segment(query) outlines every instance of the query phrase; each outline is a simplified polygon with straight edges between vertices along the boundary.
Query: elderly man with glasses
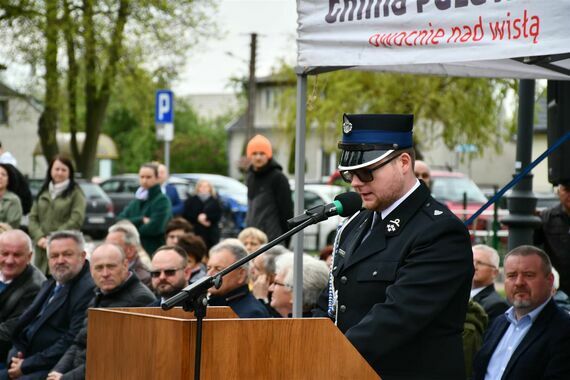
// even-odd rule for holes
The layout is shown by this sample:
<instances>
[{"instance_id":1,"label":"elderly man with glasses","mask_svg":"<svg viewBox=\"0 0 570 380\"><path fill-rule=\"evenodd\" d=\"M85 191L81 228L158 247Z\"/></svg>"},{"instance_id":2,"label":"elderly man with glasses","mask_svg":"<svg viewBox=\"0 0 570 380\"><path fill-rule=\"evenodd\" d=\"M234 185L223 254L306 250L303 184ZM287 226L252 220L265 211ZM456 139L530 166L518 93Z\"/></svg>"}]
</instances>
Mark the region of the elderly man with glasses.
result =
<instances>
[{"instance_id":1,"label":"elderly man with glasses","mask_svg":"<svg viewBox=\"0 0 570 380\"><path fill-rule=\"evenodd\" d=\"M383 379L456 379L465 377L462 343L462 333L473 272L472 257L469 234L463 223L444 206L431 197L429 189L417 179L414 173L414 152L412 140L413 115L344 115L339 170L341 175L361 196L364 208L343 225L336 240L332 271L333 281L329 288L327 297L321 297L319 305L321 309L325 308L341 330Z\"/></svg>"},{"instance_id":2,"label":"elderly man with glasses","mask_svg":"<svg viewBox=\"0 0 570 380\"><path fill-rule=\"evenodd\" d=\"M475 271L472 282L471 299L483 306L489 318L488 326L490 326L496 317L503 314L509 307L507 301L496 292L494 282L499 272L499 263L500 259L496 250L486 245L481 244L473 246L473 260Z\"/></svg>"}]
</instances>

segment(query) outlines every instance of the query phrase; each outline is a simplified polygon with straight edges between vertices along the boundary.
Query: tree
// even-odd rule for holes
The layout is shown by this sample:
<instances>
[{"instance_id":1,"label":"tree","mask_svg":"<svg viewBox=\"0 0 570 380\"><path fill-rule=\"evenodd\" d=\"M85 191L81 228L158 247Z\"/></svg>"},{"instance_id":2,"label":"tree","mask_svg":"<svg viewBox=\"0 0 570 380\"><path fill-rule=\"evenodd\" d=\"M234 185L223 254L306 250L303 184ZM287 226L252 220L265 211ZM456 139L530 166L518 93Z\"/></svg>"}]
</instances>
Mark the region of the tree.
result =
<instances>
[{"instance_id":1,"label":"tree","mask_svg":"<svg viewBox=\"0 0 570 380\"><path fill-rule=\"evenodd\" d=\"M91 177L94 170L97 142L115 86L118 71L122 68L127 70L121 73L127 75L130 68L145 64L155 75L157 81L166 83L176 75L176 68L199 37L213 29L206 16L213 3L209 0L181 0L174 2L155 0L4 0L0 5L0 30L12 44L14 53L19 54L23 61L43 70L44 103L45 107L39 122L39 133L45 157L49 160L57 151L55 132L60 124L66 123L72 134L72 151L79 170L86 177ZM74 133L85 129L86 140L82 150L77 146ZM60 91L68 101L60 104ZM65 76L65 84L63 92L60 87ZM83 91L78 91L82 84Z\"/></svg>"},{"instance_id":2,"label":"tree","mask_svg":"<svg viewBox=\"0 0 570 380\"><path fill-rule=\"evenodd\" d=\"M307 119L307 133L317 133L321 136L325 150L334 151L339 137L339 126L342 113L413 113L415 120L414 139L420 149L441 138L447 147L452 148L457 145L466 143L473 144L480 148L492 146L499 150L503 141L512 136L514 125L508 122L501 128L501 116L506 95L516 85L515 80L444 77L342 70L316 76L310 76L308 82ZM295 88L290 85L283 88L279 97L279 124L287 135L294 135L296 109ZM295 74L291 67L284 65L274 74L282 79L284 83L295 83Z\"/></svg>"}]
</instances>

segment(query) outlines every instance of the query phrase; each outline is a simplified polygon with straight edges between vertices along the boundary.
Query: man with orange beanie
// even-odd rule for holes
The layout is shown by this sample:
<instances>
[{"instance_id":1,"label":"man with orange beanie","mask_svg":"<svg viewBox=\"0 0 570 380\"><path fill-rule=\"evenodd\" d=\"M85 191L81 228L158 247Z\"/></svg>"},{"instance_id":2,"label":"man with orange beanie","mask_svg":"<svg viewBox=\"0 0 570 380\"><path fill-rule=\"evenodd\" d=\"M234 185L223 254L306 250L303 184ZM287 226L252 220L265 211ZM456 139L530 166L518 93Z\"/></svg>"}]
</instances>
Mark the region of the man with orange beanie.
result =
<instances>
[{"instance_id":1,"label":"man with orange beanie","mask_svg":"<svg viewBox=\"0 0 570 380\"><path fill-rule=\"evenodd\" d=\"M293 207L292 196L288 179L282 172L282 168L273 158L271 142L265 137L261 135L256 135L249 142L246 150L247 156L251 163L247 173L246 182L248 189L248 211L246 219L247 226L258 228L267 234L269 241L274 239L288 230L287 222L293 215Z\"/></svg>"}]
</instances>

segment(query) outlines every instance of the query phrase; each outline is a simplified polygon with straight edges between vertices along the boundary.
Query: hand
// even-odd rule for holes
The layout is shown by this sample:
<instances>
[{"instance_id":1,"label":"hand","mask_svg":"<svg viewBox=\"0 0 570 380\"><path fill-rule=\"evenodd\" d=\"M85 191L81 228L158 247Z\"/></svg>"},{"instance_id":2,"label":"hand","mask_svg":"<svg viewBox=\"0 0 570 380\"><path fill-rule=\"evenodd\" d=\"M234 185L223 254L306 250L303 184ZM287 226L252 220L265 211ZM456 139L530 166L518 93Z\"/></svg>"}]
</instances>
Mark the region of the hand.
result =
<instances>
[{"instance_id":1,"label":"hand","mask_svg":"<svg viewBox=\"0 0 570 380\"><path fill-rule=\"evenodd\" d=\"M47 240L46 237L43 237L39 239L37 243L38 247L43 248L41 249L46 249L47 244Z\"/></svg>"},{"instance_id":2,"label":"hand","mask_svg":"<svg viewBox=\"0 0 570 380\"><path fill-rule=\"evenodd\" d=\"M144 218L143 216L143 224L146 224L150 222L150 218L145 216Z\"/></svg>"},{"instance_id":3,"label":"hand","mask_svg":"<svg viewBox=\"0 0 570 380\"><path fill-rule=\"evenodd\" d=\"M58 372L53 371L49 373L46 379L47 380L60 380L62 377L64 375Z\"/></svg>"},{"instance_id":4,"label":"hand","mask_svg":"<svg viewBox=\"0 0 570 380\"><path fill-rule=\"evenodd\" d=\"M211 222L208 219L206 214L204 213L200 213L197 219L199 223L206 227L210 227L211 226Z\"/></svg>"},{"instance_id":5,"label":"hand","mask_svg":"<svg viewBox=\"0 0 570 380\"><path fill-rule=\"evenodd\" d=\"M24 375L23 374L21 368L23 361L24 361L22 353L19 352L17 356L16 357L12 357L10 365L10 367L8 370L8 375L9 379L17 379Z\"/></svg>"},{"instance_id":6,"label":"hand","mask_svg":"<svg viewBox=\"0 0 570 380\"><path fill-rule=\"evenodd\" d=\"M266 274L260 274L255 281L252 288L252 292L256 299L267 299L268 297L268 291L269 285L270 285Z\"/></svg>"}]
</instances>

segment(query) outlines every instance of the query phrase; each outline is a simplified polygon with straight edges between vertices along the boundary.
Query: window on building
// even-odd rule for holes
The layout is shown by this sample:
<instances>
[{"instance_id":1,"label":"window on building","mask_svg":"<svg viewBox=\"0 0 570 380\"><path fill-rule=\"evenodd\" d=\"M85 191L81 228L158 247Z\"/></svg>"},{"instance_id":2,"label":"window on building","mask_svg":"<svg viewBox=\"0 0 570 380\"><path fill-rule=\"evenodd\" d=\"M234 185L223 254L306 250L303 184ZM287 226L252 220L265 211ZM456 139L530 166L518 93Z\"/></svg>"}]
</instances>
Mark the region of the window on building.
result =
<instances>
[{"instance_id":1,"label":"window on building","mask_svg":"<svg viewBox=\"0 0 570 380\"><path fill-rule=\"evenodd\" d=\"M6 100L0 100L0 124L7 124L8 122L8 101Z\"/></svg>"}]
</instances>

